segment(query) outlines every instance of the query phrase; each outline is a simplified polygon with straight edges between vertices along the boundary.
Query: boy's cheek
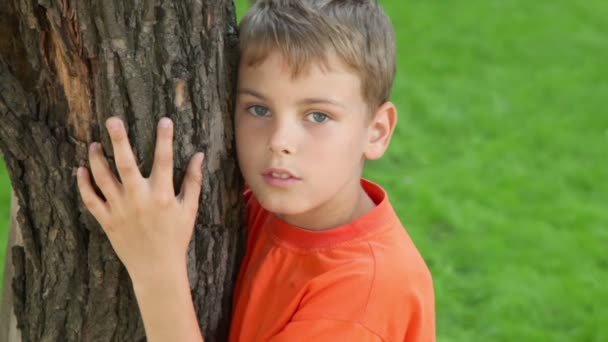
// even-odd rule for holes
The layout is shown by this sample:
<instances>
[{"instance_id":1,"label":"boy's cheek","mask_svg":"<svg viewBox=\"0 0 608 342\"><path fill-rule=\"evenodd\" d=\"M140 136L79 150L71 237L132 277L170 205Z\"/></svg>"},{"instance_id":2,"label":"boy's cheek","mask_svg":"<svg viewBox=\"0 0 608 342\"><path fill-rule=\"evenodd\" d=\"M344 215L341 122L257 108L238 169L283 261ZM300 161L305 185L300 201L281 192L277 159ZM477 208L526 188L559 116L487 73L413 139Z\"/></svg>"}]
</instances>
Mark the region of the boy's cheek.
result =
<instances>
[{"instance_id":1,"label":"boy's cheek","mask_svg":"<svg viewBox=\"0 0 608 342\"><path fill-rule=\"evenodd\" d=\"M242 111L237 110L236 114L235 115L235 126L237 133L240 131L244 131L251 130L253 123L251 119L252 115L243 113Z\"/></svg>"}]
</instances>

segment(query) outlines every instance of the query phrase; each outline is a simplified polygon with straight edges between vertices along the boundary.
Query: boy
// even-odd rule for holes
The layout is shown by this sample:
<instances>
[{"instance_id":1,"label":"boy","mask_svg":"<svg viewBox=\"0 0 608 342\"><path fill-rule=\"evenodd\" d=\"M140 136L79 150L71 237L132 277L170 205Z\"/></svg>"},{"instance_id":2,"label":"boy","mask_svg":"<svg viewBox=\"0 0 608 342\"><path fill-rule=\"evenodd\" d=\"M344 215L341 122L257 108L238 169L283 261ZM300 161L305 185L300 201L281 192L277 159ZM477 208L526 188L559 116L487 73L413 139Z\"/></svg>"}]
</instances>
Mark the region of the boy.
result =
<instances>
[{"instance_id":1,"label":"boy","mask_svg":"<svg viewBox=\"0 0 608 342\"><path fill-rule=\"evenodd\" d=\"M380 158L387 148L397 122L397 110L388 99L395 71L394 34L389 20L375 0L259 0L241 22L241 55L235 114L235 124L239 165L249 189L245 194L249 230L246 255L240 271L235 292L230 341L435 341L434 288L428 268L393 210L383 188L360 177L366 160ZM79 188L86 205L106 231L113 246L131 276L149 341L202 341L188 287L185 257L196 214L200 190L202 154L197 154L191 159L181 192L176 199L172 187L172 127L169 118L160 120L152 175L146 180L139 173L124 129L118 118L110 118L107 123L122 184L113 176L97 143L91 144L91 170L107 202L95 195L87 169L79 168Z\"/></svg>"}]
</instances>

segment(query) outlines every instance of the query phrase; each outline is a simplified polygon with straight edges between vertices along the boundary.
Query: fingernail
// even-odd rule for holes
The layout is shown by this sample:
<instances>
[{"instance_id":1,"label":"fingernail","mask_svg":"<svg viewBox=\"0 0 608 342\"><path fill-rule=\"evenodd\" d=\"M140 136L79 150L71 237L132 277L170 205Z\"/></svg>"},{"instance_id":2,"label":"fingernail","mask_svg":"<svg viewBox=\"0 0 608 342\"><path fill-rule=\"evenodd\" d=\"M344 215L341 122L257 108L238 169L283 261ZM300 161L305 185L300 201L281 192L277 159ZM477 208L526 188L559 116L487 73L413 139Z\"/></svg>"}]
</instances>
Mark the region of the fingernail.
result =
<instances>
[{"instance_id":1,"label":"fingernail","mask_svg":"<svg viewBox=\"0 0 608 342\"><path fill-rule=\"evenodd\" d=\"M172 121L168 118L165 117L161 119L159 123L159 126L165 128L171 127L172 123Z\"/></svg>"},{"instance_id":2,"label":"fingernail","mask_svg":"<svg viewBox=\"0 0 608 342\"><path fill-rule=\"evenodd\" d=\"M114 131L118 130L122 125L122 121L118 119L114 119L112 120L108 120L107 125L109 130Z\"/></svg>"},{"instance_id":3,"label":"fingernail","mask_svg":"<svg viewBox=\"0 0 608 342\"><path fill-rule=\"evenodd\" d=\"M95 151L99 149L100 148L100 144L96 142L92 142L94 143L91 143L89 147L91 151Z\"/></svg>"}]
</instances>

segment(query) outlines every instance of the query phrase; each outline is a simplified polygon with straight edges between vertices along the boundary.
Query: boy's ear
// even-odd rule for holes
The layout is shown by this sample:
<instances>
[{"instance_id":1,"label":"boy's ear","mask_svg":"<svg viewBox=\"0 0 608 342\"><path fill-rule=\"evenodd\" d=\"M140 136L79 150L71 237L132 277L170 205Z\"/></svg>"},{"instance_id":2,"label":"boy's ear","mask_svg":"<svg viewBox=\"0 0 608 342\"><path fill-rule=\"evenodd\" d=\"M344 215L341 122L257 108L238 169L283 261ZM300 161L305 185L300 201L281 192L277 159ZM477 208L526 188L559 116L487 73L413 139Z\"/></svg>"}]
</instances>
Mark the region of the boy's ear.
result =
<instances>
[{"instance_id":1,"label":"boy's ear","mask_svg":"<svg viewBox=\"0 0 608 342\"><path fill-rule=\"evenodd\" d=\"M364 154L368 160L380 159L388 147L398 120L397 110L394 104L389 101L380 106L373 115L368 127L368 139L366 148Z\"/></svg>"}]
</instances>

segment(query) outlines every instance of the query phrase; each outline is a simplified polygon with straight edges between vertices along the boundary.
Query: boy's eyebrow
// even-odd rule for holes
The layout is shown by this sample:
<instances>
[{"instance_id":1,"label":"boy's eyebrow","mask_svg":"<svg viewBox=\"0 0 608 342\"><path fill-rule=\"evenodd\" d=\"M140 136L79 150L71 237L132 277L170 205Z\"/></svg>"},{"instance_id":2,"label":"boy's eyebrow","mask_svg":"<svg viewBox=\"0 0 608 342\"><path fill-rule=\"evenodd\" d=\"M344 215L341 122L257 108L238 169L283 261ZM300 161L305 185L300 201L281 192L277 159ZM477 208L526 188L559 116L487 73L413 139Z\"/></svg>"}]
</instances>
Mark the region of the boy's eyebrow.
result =
<instances>
[{"instance_id":1,"label":"boy's eyebrow","mask_svg":"<svg viewBox=\"0 0 608 342\"><path fill-rule=\"evenodd\" d=\"M316 104L320 103L329 104L343 108L345 108L344 105L332 100L325 98L306 98L298 102L299 105L312 104ZM260 93L250 89L242 88L237 89L237 94L240 95L244 94L251 95L260 99L267 101L266 97Z\"/></svg>"}]
</instances>

